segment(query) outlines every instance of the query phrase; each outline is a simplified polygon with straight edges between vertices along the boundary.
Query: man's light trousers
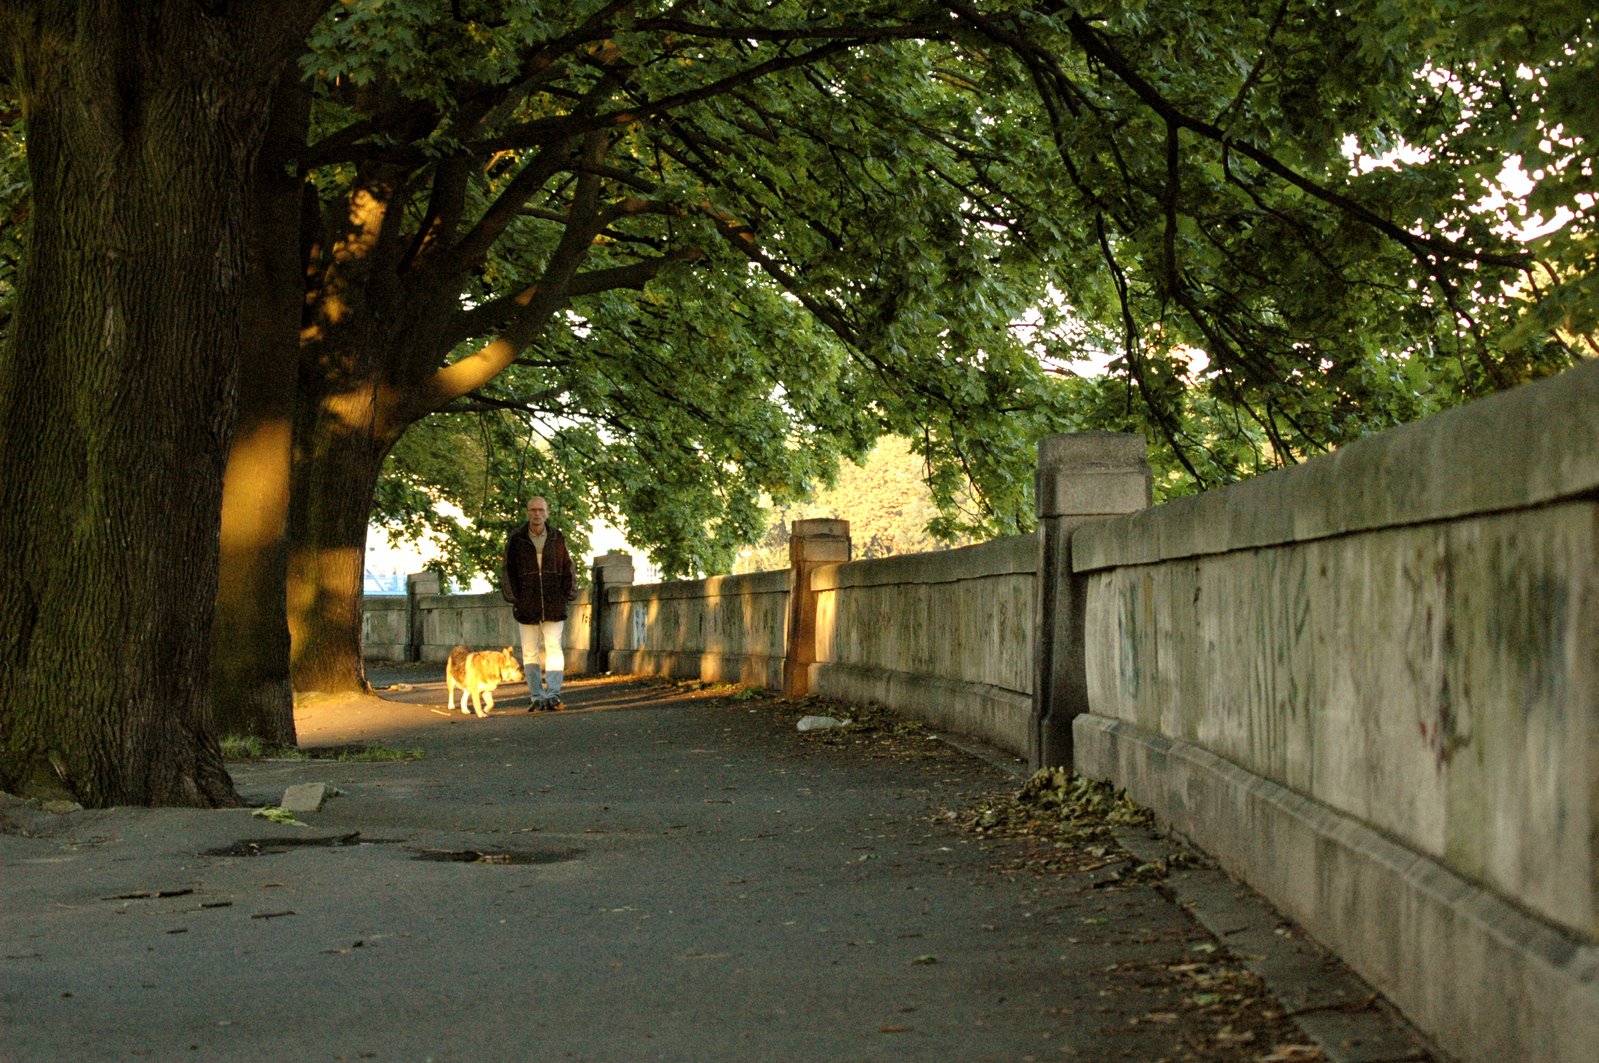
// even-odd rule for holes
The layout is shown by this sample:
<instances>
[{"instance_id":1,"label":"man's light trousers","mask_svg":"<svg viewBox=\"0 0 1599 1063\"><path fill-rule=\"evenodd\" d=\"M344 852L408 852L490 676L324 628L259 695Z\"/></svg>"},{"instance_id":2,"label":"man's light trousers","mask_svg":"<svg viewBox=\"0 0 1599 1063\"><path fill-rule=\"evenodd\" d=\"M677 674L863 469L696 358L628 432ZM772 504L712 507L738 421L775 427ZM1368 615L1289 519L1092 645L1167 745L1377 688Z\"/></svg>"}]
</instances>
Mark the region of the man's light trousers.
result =
<instances>
[{"instance_id":1,"label":"man's light trousers","mask_svg":"<svg viewBox=\"0 0 1599 1063\"><path fill-rule=\"evenodd\" d=\"M549 621L538 624L519 624L523 654L523 666L530 693L534 700L559 695L564 669L564 652L562 646L564 621Z\"/></svg>"}]
</instances>

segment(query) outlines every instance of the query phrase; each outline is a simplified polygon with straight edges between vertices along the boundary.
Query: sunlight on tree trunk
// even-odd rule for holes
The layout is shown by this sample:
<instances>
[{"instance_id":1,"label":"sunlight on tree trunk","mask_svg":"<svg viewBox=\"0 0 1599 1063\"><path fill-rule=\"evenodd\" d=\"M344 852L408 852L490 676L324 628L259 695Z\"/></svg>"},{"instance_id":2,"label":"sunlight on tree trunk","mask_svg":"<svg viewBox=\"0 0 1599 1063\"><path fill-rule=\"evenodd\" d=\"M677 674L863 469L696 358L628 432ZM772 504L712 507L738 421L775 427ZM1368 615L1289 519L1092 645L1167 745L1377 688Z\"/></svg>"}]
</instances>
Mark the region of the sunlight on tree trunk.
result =
<instances>
[{"instance_id":1,"label":"sunlight on tree trunk","mask_svg":"<svg viewBox=\"0 0 1599 1063\"><path fill-rule=\"evenodd\" d=\"M8 575L0 584L0 788L24 795L69 797L92 807L122 804L230 805L237 803L212 727L209 668L223 466L234 422L246 260L245 204L274 78L302 39L313 5L289 3L263 15L213 16L190 4L142 5L108 3L77 8L70 24L28 22L0 8L0 35L11 35L18 90L25 103L34 217L11 343L0 360L0 561Z\"/></svg>"},{"instance_id":2,"label":"sunlight on tree trunk","mask_svg":"<svg viewBox=\"0 0 1599 1063\"><path fill-rule=\"evenodd\" d=\"M288 600L294 690L298 693L368 691L361 654L361 608L367 528L376 482L389 446L375 431L376 406L372 390L329 396L303 417L296 444L295 489L291 506Z\"/></svg>"},{"instance_id":3,"label":"sunlight on tree trunk","mask_svg":"<svg viewBox=\"0 0 1599 1063\"><path fill-rule=\"evenodd\" d=\"M244 305L244 349L239 388L239 423L224 483L212 691L219 734L257 737L270 745L291 746L296 740L289 662L290 644L285 598L288 564L288 520L299 335L303 310L303 274L299 244L302 202L302 182L287 164L304 139L309 119L309 91L303 84L289 80L278 88L257 177L251 215L250 282Z\"/></svg>"},{"instance_id":4,"label":"sunlight on tree trunk","mask_svg":"<svg viewBox=\"0 0 1599 1063\"><path fill-rule=\"evenodd\" d=\"M289 746L295 743L292 695L287 666L290 643L284 604L287 572L286 524L288 511L291 426L287 419L253 425L237 440L230 454L223 496L220 565L216 615L213 691L217 729L220 734L256 736L270 745Z\"/></svg>"}]
</instances>

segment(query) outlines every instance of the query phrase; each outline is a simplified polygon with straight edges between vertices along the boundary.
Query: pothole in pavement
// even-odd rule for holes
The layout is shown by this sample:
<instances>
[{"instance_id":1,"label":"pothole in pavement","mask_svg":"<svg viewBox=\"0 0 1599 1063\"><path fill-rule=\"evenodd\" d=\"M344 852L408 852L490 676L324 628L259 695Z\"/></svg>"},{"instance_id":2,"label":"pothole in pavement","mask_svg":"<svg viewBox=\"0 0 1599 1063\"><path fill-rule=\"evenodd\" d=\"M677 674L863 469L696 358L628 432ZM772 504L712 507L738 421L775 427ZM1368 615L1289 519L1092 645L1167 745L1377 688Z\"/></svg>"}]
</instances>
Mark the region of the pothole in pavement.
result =
<instances>
[{"instance_id":1,"label":"pothole in pavement","mask_svg":"<svg viewBox=\"0 0 1599 1063\"><path fill-rule=\"evenodd\" d=\"M358 832L344 835L309 837L283 837L243 840L214 849L201 851L200 855L222 857L252 857L279 854L297 849L312 848L333 848L366 845L378 845L399 844L397 839L364 838Z\"/></svg>"},{"instance_id":2,"label":"pothole in pavement","mask_svg":"<svg viewBox=\"0 0 1599 1063\"><path fill-rule=\"evenodd\" d=\"M575 848L507 849L441 849L404 846L419 861L522 866L552 864L575 860L583 855L584 850ZM365 838L359 832L344 835L311 837L284 837L242 840L223 847L203 851L200 855L219 857L255 857L279 854L300 849L402 844L399 839Z\"/></svg>"},{"instance_id":3,"label":"pothole in pavement","mask_svg":"<svg viewBox=\"0 0 1599 1063\"><path fill-rule=\"evenodd\" d=\"M576 859L584 853L581 849L460 850L436 849L415 849L415 859L434 862L477 863L495 865L535 865L559 863Z\"/></svg>"}]
</instances>

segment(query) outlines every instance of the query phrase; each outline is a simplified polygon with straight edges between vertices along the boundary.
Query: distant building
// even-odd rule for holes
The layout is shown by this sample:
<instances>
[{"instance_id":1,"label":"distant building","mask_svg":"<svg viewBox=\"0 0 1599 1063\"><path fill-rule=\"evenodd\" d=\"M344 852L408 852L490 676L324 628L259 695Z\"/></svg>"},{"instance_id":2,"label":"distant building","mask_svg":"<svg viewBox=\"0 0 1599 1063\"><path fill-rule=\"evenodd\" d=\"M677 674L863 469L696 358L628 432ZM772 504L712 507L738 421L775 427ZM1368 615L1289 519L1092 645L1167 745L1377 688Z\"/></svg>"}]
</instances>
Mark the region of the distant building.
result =
<instances>
[{"instance_id":1,"label":"distant building","mask_svg":"<svg viewBox=\"0 0 1599 1063\"><path fill-rule=\"evenodd\" d=\"M406 591L406 573L391 571L376 571L369 569L364 571L363 593L367 595L404 595Z\"/></svg>"}]
</instances>

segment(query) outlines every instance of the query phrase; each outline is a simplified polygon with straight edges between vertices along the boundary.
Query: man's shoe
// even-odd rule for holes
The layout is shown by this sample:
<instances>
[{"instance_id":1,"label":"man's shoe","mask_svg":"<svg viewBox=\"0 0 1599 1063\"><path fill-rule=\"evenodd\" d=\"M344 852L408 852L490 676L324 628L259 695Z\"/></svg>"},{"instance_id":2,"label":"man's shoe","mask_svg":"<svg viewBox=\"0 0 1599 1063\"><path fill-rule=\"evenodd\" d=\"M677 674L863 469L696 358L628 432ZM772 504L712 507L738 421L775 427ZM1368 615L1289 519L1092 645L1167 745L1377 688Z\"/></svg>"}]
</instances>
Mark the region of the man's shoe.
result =
<instances>
[{"instance_id":1,"label":"man's shoe","mask_svg":"<svg viewBox=\"0 0 1599 1063\"><path fill-rule=\"evenodd\" d=\"M546 699L546 707L547 711L558 711L564 708L565 704L559 695L553 695Z\"/></svg>"}]
</instances>

